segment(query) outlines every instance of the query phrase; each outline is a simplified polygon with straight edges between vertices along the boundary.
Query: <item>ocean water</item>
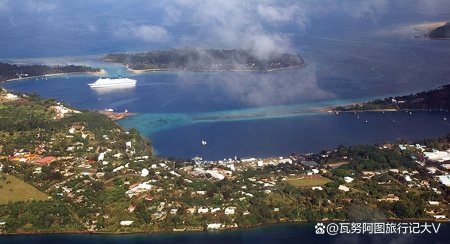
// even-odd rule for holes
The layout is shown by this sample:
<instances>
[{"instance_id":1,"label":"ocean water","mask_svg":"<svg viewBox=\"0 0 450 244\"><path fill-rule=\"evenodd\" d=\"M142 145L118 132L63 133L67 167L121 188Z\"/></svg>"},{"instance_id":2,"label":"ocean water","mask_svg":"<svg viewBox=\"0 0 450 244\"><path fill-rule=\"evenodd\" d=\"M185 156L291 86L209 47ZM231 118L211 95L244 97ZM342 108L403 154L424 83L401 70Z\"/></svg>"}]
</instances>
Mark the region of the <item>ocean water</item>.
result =
<instances>
[{"instance_id":1,"label":"ocean water","mask_svg":"<svg viewBox=\"0 0 450 244\"><path fill-rule=\"evenodd\" d=\"M202 232L180 233L151 234L111 235L77 235L71 234L57 235L5 236L0 236L0 242L5 244L16 243L20 244L25 243L65 243L69 244L76 243L84 243L88 244L103 243L128 243L132 244L147 243L214 243L218 244L225 243L309 243L333 243L337 244L342 243L410 243L414 244L431 243L443 243L450 238L449 231L449 225L443 222L437 234L431 234L427 233L421 234L367 234L363 235L351 234L340 234L335 236L327 235L316 235L313 224L280 224L245 230L237 230L218 232Z\"/></svg>"},{"instance_id":2,"label":"ocean water","mask_svg":"<svg viewBox=\"0 0 450 244\"><path fill-rule=\"evenodd\" d=\"M287 79L309 71L300 69L267 74L263 73L193 73L164 72L148 73L132 76L139 81L135 88L114 90L90 89L88 84L97 78L87 75L75 75L40 78L33 78L6 83L5 88L23 92L35 91L45 97L54 97L78 108L99 110L109 108L119 111L127 110L138 114L124 119L118 122L128 128L138 128L142 134L150 138L158 155L185 158L201 156L206 159L215 160L234 157L248 157L283 156L294 153L317 152L321 150L331 150L340 144L349 145L368 143L382 143L401 139L414 140L446 135L450 130L450 120L443 120L450 117L449 111L433 112L415 112L411 115L404 112L368 113L342 113L337 116L331 113L315 113L314 109L372 99L378 96L361 96L359 92L346 88L338 95L328 96L331 91L321 90L317 96L305 94L317 92L315 88L310 91L299 90L304 96L296 95L281 99L269 94L282 92L275 87L268 91L263 86L261 91L266 94L259 96L258 89L251 90L259 85L262 79L269 79L265 82L284 86ZM235 82L244 82L248 89L248 96L240 94L236 95L224 89L241 86ZM208 146L201 146L201 140L207 140Z\"/></svg>"},{"instance_id":3,"label":"ocean water","mask_svg":"<svg viewBox=\"0 0 450 244\"><path fill-rule=\"evenodd\" d=\"M450 132L450 125L442 119L448 114L423 112L410 115L399 113L362 113L359 120L352 114L333 115L313 112L315 108L358 102L397 95L404 95L435 88L450 83L450 42L417 37L427 32L413 26L418 24L449 20L450 7L442 0L424 1L367 1L356 5L350 12L351 1L343 1L343 11L324 11L308 17L303 28L293 24L272 26L261 24L267 34L278 34L289 40L291 50L302 55L307 63L306 67L267 73L249 72L156 72L140 74L131 74L122 66L101 61L102 54L113 52L152 50L184 46L197 46L209 48L232 48L213 38L214 30L198 23L196 19L177 23L166 23L164 17L166 4L150 6L139 0L139 9L130 4L106 5L101 3L89 10L83 9L84 1L72 1L64 7L57 7L51 17L42 18L40 12L27 13L28 20L19 17L25 13L13 15L6 11L0 18L6 24L0 28L2 60L24 63L42 62L51 64L62 63L84 64L105 69L110 77L119 76L135 77L138 81L136 88L114 90L90 89L88 85L99 77L84 75L72 75L29 79L0 84L6 88L22 92L35 91L45 97L53 97L78 108L99 110L109 108L119 111L127 110L139 114L118 122L126 127L135 127L152 140L156 152L161 155L186 158L198 155L208 159L219 159L237 156L280 156L296 152L315 152L325 149L332 149L341 144L379 143L401 139L412 140L444 135ZM151 24L164 26L172 38L166 42L146 42L132 36L120 36L116 31L122 28ZM79 16L77 21L67 18L69 12ZM208 142L206 148L200 145L202 139Z\"/></svg>"}]
</instances>

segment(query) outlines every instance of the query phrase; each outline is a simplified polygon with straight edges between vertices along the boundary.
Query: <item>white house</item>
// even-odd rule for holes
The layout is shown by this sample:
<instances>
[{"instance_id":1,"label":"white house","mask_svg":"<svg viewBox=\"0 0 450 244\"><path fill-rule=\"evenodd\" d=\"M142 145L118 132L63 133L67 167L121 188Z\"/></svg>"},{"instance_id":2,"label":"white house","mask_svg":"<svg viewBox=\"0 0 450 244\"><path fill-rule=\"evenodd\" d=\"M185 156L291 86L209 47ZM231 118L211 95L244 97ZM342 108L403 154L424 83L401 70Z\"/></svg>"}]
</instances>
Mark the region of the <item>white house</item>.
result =
<instances>
[{"instance_id":1,"label":"white house","mask_svg":"<svg viewBox=\"0 0 450 244\"><path fill-rule=\"evenodd\" d=\"M211 213L215 213L221 210L221 208L211 208Z\"/></svg>"},{"instance_id":2,"label":"white house","mask_svg":"<svg viewBox=\"0 0 450 244\"><path fill-rule=\"evenodd\" d=\"M122 226L129 226L135 221L121 221L120 224Z\"/></svg>"},{"instance_id":3,"label":"white house","mask_svg":"<svg viewBox=\"0 0 450 244\"><path fill-rule=\"evenodd\" d=\"M209 209L207 208L202 207L198 208L197 212L200 214L207 213L209 212Z\"/></svg>"},{"instance_id":4,"label":"white house","mask_svg":"<svg viewBox=\"0 0 450 244\"><path fill-rule=\"evenodd\" d=\"M412 179L409 175L405 175L404 177L405 181L410 182L412 181Z\"/></svg>"},{"instance_id":5,"label":"white house","mask_svg":"<svg viewBox=\"0 0 450 244\"><path fill-rule=\"evenodd\" d=\"M344 180L346 183L350 183L355 180L351 177L346 176L345 178L344 176Z\"/></svg>"},{"instance_id":6,"label":"white house","mask_svg":"<svg viewBox=\"0 0 450 244\"><path fill-rule=\"evenodd\" d=\"M144 168L141 173L141 177L145 177L149 175L149 170Z\"/></svg>"},{"instance_id":7,"label":"white house","mask_svg":"<svg viewBox=\"0 0 450 244\"><path fill-rule=\"evenodd\" d=\"M341 185L337 188L342 191L347 192L350 190L348 187L344 185Z\"/></svg>"},{"instance_id":8,"label":"white house","mask_svg":"<svg viewBox=\"0 0 450 244\"><path fill-rule=\"evenodd\" d=\"M121 170L125 168L124 166L120 166L118 167L114 169L113 168L113 173L114 173Z\"/></svg>"},{"instance_id":9,"label":"white house","mask_svg":"<svg viewBox=\"0 0 450 244\"><path fill-rule=\"evenodd\" d=\"M236 207L228 207L226 208L225 209L225 215L234 215L235 213L235 211Z\"/></svg>"},{"instance_id":10,"label":"white house","mask_svg":"<svg viewBox=\"0 0 450 244\"><path fill-rule=\"evenodd\" d=\"M103 152L101 153L100 153L98 157L98 161L103 161L105 156L105 153Z\"/></svg>"},{"instance_id":11,"label":"white house","mask_svg":"<svg viewBox=\"0 0 450 244\"><path fill-rule=\"evenodd\" d=\"M214 224L209 224L207 225L207 229L213 230L217 230L221 228L222 224L218 223L212 223Z\"/></svg>"}]
</instances>

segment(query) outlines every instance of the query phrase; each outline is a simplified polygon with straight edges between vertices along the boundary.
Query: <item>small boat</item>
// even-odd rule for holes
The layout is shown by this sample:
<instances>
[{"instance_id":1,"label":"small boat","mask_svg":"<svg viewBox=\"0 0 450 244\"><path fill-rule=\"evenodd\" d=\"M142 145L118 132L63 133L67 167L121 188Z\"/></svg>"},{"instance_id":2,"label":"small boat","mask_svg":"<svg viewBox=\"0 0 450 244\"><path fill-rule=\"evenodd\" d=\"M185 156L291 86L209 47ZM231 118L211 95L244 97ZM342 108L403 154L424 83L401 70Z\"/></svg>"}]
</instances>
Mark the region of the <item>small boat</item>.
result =
<instances>
[{"instance_id":1,"label":"small boat","mask_svg":"<svg viewBox=\"0 0 450 244\"><path fill-rule=\"evenodd\" d=\"M206 146L207 144L208 143L204 140L201 141L201 142L203 146Z\"/></svg>"}]
</instances>

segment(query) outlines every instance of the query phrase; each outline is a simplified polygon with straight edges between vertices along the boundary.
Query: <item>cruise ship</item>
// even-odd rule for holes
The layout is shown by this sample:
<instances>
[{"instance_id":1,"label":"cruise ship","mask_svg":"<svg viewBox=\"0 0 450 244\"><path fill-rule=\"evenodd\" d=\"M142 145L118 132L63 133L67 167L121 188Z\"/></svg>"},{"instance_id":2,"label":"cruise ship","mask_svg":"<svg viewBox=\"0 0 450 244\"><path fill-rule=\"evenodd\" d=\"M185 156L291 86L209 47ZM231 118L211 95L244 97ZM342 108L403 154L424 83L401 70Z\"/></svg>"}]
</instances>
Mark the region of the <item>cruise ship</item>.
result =
<instances>
[{"instance_id":1,"label":"cruise ship","mask_svg":"<svg viewBox=\"0 0 450 244\"><path fill-rule=\"evenodd\" d=\"M124 78L121 77L117 78L100 78L93 83L89 84L88 85L92 88L107 88L112 87L110 88L117 87L126 87L135 86L136 84L136 80L128 78Z\"/></svg>"}]
</instances>

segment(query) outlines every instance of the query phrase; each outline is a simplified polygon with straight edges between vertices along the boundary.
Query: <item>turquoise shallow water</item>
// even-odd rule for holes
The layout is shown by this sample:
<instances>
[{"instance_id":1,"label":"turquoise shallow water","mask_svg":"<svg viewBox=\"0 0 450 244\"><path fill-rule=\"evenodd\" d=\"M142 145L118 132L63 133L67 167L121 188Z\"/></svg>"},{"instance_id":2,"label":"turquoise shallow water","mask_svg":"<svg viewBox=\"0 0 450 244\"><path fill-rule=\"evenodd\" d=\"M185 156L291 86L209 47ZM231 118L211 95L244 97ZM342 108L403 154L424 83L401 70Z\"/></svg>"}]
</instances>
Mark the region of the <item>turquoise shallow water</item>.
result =
<instances>
[{"instance_id":1,"label":"turquoise shallow water","mask_svg":"<svg viewBox=\"0 0 450 244\"><path fill-rule=\"evenodd\" d=\"M443 119L450 117L448 112L415 112L411 114L404 112L364 112L359 114L343 113L337 115L330 113L279 113L273 116L254 113L254 118L248 115L252 113L243 113L242 118L236 113L227 114L223 113L185 115L167 115L143 114L120 121L125 127L135 127L152 139L155 149L159 155L186 158L190 158L198 155L208 159L216 160L226 158L256 156L260 157L275 156L283 156L296 153L318 152L322 150L333 150L339 145L353 145L360 144L392 142L396 140L415 140L446 135L450 130L450 122ZM208 142L207 147L201 144L202 139Z\"/></svg>"}]
</instances>

